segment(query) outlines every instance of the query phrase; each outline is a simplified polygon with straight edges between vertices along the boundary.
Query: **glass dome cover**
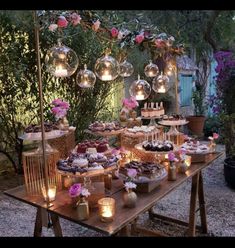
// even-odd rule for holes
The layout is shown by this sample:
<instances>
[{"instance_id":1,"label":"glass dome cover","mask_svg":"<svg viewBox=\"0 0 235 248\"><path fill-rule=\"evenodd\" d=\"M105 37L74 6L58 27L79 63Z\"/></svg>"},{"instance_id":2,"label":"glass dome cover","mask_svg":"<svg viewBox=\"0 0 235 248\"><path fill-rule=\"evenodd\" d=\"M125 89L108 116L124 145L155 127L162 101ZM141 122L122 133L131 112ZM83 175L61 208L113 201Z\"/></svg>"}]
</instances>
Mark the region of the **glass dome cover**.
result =
<instances>
[{"instance_id":1,"label":"glass dome cover","mask_svg":"<svg viewBox=\"0 0 235 248\"><path fill-rule=\"evenodd\" d=\"M129 92L132 97L135 97L136 100L144 100L148 98L151 92L151 88L150 84L146 81L142 79L141 80L139 75L138 74L138 79L134 81L131 85L129 89Z\"/></svg>"},{"instance_id":2,"label":"glass dome cover","mask_svg":"<svg viewBox=\"0 0 235 248\"><path fill-rule=\"evenodd\" d=\"M105 55L98 59L97 60L94 67L95 73L98 78L103 81L111 81L115 79L119 76L120 68L119 64L117 60L111 56L107 55L109 54L107 52Z\"/></svg>"},{"instance_id":3,"label":"glass dome cover","mask_svg":"<svg viewBox=\"0 0 235 248\"><path fill-rule=\"evenodd\" d=\"M144 72L147 77L156 77L158 75L159 71L159 69L157 65L151 62L153 61L150 60L148 65L145 66Z\"/></svg>"},{"instance_id":4,"label":"glass dome cover","mask_svg":"<svg viewBox=\"0 0 235 248\"><path fill-rule=\"evenodd\" d=\"M94 73L90 70L88 70L86 64L84 65L84 69L79 71L77 74L76 79L78 86L80 86L82 88L88 88L93 87L96 81L96 77Z\"/></svg>"},{"instance_id":5,"label":"glass dome cover","mask_svg":"<svg viewBox=\"0 0 235 248\"><path fill-rule=\"evenodd\" d=\"M159 76L154 78L152 83L152 87L155 92L158 93L166 93L169 89L169 78L165 75L162 74L160 75Z\"/></svg>"},{"instance_id":6,"label":"glass dome cover","mask_svg":"<svg viewBox=\"0 0 235 248\"><path fill-rule=\"evenodd\" d=\"M75 52L70 48L66 46L62 45L60 40L58 40L58 44L48 50L45 58L45 62L47 69L47 71L56 77L62 77L62 78L71 76L77 69L79 62L78 58Z\"/></svg>"},{"instance_id":7,"label":"glass dome cover","mask_svg":"<svg viewBox=\"0 0 235 248\"><path fill-rule=\"evenodd\" d=\"M120 76L124 77L128 77L132 75L134 71L134 68L132 64L126 60L125 60L121 63L120 64Z\"/></svg>"}]
</instances>

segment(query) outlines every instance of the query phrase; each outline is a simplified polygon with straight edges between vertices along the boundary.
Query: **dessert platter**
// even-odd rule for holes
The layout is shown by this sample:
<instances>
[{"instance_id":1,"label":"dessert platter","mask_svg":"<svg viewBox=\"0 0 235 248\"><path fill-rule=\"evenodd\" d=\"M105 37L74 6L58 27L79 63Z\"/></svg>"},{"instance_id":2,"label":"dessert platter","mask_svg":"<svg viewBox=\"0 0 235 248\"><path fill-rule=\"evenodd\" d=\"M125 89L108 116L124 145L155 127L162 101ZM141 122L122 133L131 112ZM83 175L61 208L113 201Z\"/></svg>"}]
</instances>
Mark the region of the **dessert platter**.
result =
<instances>
[{"instance_id":1,"label":"dessert platter","mask_svg":"<svg viewBox=\"0 0 235 248\"><path fill-rule=\"evenodd\" d=\"M198 141L194 140L187 140L183 145L182 144L180 148L182 148L186 150L186 154L190 156L191 156L192 162L205 162L207 158L210 154L211 152L209 147L207 143L202 143Z\"/></svg>"},{"instance_id":2,"label":"dessert platter","mask_svg":"<svg viewBox=\"0 0 235 248\"><path fill-rule=\"evenodd\" d=\"M84 140L84 141L79 143L76 145L75 150L79 153L85 154L86 153L102 153L107 154L111 153L111 149L107 140L105 139L100 139L102 140L97 139L95 140Z\"/></svg>"},{"instance_id":3,"label":"dessert platter","mask_svg":"<svg viewBox=\"0 0 235 248\"><path fill-rule=\"evenodd\" d=\"M128 180L127 179L127 173L128 169L136 169L137 173L137 177L132 181L137 184L136 192L149 192L153 190L155 188L160 185L161 182L165 179L167 175L167 171L165 167L162 165L157 163L147 162L131 161L130 163L126 163L124 167L120 167L119 171L122 176L124 181Z\"/></svg>"},{"instance_id":4,"label":"dessert platter","mask_svg":"<svg viewBox=\"0 0 235 248\"><path fill-rule=\"evenodd\" d=\"M114 155L109 156L111 157L106 156L102 153L78 153L74 150L67 159L63 160L59 160L57 163L57 169L59 173L66 176L67 175L79 177L91 177L101 175L105 173L103 172L111 171L117 168L117 163L119 159L119 157Z\"/></svg>"},{"instance_id":5,"label":"dessert platter","mask_svg":"<svg viewBox=\"0 0 235 248\"><path fill-rule=\"evenodd\" d=\"M188 123L188 121L186 121L185 117L181 115L177 114L173 114L169 116L165 115L163 115L163 117L161 121L160 120L159 124L167 126L179 126L184 125Z\"/></svg>"},{"instance_id":6,"label":"dessert platter","mask_svg":"<svg viewBox=\"0 0 235 248\"><path fill-rule=\"evenodd\" d=\"M152 152L167 152L172 151L174 150L174 146L172 142L168 140L157 140L155 141L145 141L141 144L143 149L147 152L149 151ZM136 147L138 148L138 144Z\"/></svg>"},{"instance_id":7,"label":"dessert platter","mask_svg":"<svg viewBox=\"0 0 235 248\"><path fill-rule=\"evenodd\" d=\"M108 136L117 135L121 133L125 130L125 127L121 126L121 125L118 121L108 122L95 121L95 122L89 125L88 130L87 132L93 134L104 136Z\"/></svg>"}]
</instances>

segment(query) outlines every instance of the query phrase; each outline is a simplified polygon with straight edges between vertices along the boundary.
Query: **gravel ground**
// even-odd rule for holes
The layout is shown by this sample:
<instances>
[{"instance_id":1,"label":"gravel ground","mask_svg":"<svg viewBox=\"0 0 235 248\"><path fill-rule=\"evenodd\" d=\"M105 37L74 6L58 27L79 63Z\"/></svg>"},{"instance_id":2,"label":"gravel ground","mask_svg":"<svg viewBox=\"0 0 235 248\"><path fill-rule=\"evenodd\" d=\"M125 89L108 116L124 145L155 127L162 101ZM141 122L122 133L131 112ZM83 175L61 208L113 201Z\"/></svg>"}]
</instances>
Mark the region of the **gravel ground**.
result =
<instances>
[{"instance_id":1,"label":"gravel ground","mask_svg":"<svg viewBox=\"0 0 235 248\"><path fill-rule=\"evenodd\" d=\"M203 236L235 236L235 191L226 186L223 173L223 163L224 157L222 157L203 170L204 186L205 197L207 209L207 217L209 234ZM35 208L9 197L3 195L2 191L16 186L21 184L23 180L22 176L13 176L6 173L0 177L0 236L13 236L17 237L22 236L33 236L33 231L36 212ZM189 179L176 190L168 195L157 204L154 208L157 213L166 215L184 220L188 220L189 206L189 201L191 186L191 180ZM171 236L184 236L186 229L177 225L164 223L158 220L152 221L148 219L148 214L146 213L141 215L138 221L144 227L161 231ZM76 237L83 236L102 236L102 234L83 227L63 219L61 219L61 225L64 236ZM53 236L53 233L51 229L43 228L43 236ZM198 224L200 224L199 213L197 219ZM203 235L198 233L197 233L198 237Z\"/></svg>"}]
</instances>

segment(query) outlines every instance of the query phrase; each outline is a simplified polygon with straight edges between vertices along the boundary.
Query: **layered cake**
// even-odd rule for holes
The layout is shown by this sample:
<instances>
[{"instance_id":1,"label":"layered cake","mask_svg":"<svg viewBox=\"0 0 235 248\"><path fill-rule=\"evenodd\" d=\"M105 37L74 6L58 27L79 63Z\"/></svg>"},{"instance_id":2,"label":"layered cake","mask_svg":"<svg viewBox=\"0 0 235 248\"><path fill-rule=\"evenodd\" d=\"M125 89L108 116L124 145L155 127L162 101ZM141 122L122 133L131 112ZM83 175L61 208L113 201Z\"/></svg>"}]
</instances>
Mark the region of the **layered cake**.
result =
<instances>
[{"instance_id":1,"label":"layered cake","mask_svg":"<svg viewBox=\"0 0 235 248\"><path fill-rule=\"evenodd\" d=\"M174 150L174 147L172 142L168 140L161 141L157 140L158 141L144 141L142 144L143 149L147 151L160 152L166 152Z\"/></svg>"},{"instance_id":2,"label":"layered cake","mask_svg":"<svg viewBox=\"0 0 235 248\"><path fill-rule=\"evenodd\" d=\"M150 179L151 179L163 176L165 173L166 175L166 171L163 165L155 163L147 162L132 161L129 163L125 164L125 166L120 168L120 173L121 173L127 176L127 173L128 169L136 169L137 173L137 177L136 179L137 181L139 177L144 177Z\"/></svg>"},{"instance_id":3,"label":"layered cake","mask_svg":"<svg viewBox=\"0 0 235 248\"><path fill-rule=\"evenodd\" d=\"M41 129L41 125L32 124L25 128L24 133L25 139L40 139L42 135ZM46 122L44 123L45 137L48 138L53 137L61 134L61 132L57 126L56 125L56 124L48 122Z\"/></svg>"},{"instance_id":4,"label":"layered cake","mask_svg":"<svg viewBox=\"0 0 235 248\"><path fill-rule=\"evenodd\" d=\"M123 128L119 122L118 121L108 122L101 122L97 121L89 125L89 130L91 130L93 132L97 132L114 131L119 130Z\"/></svg>"},{"instance_id":5,"label":"layered cake","mask_svg":"<svg viewBox=\"0 0 235 248\"><path fill-rule=\"evenodd\" d=\"M183 115L177 114L174 114L170 115L163 115L162 121L160 123L164 125L182 125L187 123L185 117Z\"/></svg>"},{"instance_id":6,"label":"layered cake","mask_svg":"<svg viewBox=\"0 0 235 248\"><path fill-rule=\"evenodd\" d=\"M83 175L90 174L93 172L98 172L96 171L102 172L106 169L111 168L109 167L115 166L119 158L118 156L113 155L108 158L103 154L102 153L90 154L87 153L83 154L76 153L72 153L67 159L63 160L59 160L57 163L57 167L60 172L67 173L71 173L78 176Z\"/></svg>"},{"instance_id":7,"label":"layered cake","mask_svg":"<svg viewBox=\"0 0 235 248\"><path fill-rule=\"evenodd\" d=\"M136 127L126 129L125 133L123 134L130 136L137 136L150 135L156 133L160 132L159 131L155 126L148 126L142 125L144 126L134 126Z\"/></svg>"},{"instance_id":8,"label":"layered cake","mask_svg":"<svg viewBox=\"0 0 235 248\"><path fill-rule=\"evenodd\" d=\"M86 140L80 143L78 143L75 149L76 149L78 153L87 153L85 152L93 153L97 152L100 153L105 152L109 149L109 145L107 140L103 139L104 140L89 140L91 141Z\"/></svg>"},{"instance_id":9,"label":"layered cake","mask_svg":"<svg viewBox=\"0 0 235 248\"><path fill-rule=\"evenodd\" d=\"M144 104L144 108L141 109L141 116L147 118L145 117L149 118L154 117L159 117L165 114L165 111L163 107L163 103L161 101L160 104L157 102L156 103L152 102L150 103L146 103Z\"/></svg>"}]
</instances>

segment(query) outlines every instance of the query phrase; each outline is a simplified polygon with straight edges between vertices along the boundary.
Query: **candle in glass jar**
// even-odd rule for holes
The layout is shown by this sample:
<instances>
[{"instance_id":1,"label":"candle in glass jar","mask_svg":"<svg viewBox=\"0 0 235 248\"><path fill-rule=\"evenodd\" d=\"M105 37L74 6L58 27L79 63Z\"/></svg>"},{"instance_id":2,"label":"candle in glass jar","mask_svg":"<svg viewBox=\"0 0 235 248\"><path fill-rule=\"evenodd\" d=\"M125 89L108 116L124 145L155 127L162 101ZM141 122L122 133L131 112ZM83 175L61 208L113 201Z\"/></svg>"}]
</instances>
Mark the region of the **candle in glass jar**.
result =
<instances>
[{"instance_id":1,"label":"candle in glass jar","mask_svg":"<svg viewBox=\"0 0 235 248\"><path fill-rule=\"evenodd\" d=\"M109 222L113 221L113 220L115 213L115 199L107 197L103 198L98 201L99 210L99 214L101 221L105 222Z\"/></svg>"},{"instance_id":2,"label":"candle in glass jar","mask_svg":"<svg viewBox=\"0 0 235 248\"><path fill-rule=\"evenodd\" d=\"M164 87L162 84L158 90L158 93L165 93L166 91L165 87Z\"/></svg>"},{"instance_id":3,"label":"candle in glass jar","mask_svg":"<svg viewBox=\"0 0 235 248\"><path fill-rule=\"evenodd\" d=\"M136 98L136 100L144 100L144 95L142 91L140 90L141 91L137 91Z\"/></svg>"},{"instance_id":4,"label":"candle in glass jar","mask_svg":"<svg viewBox=\"0 0 235 248\"><path fill-rule=\"evenodd\" d=\"M56 186L49 186L47 193L46 192L46 188L44 187L42 187L42 193L45 201L47 201L47 197L48 199L48 201L51 202L55 200L56 192Z\"/></svg>"}]
</instances>

